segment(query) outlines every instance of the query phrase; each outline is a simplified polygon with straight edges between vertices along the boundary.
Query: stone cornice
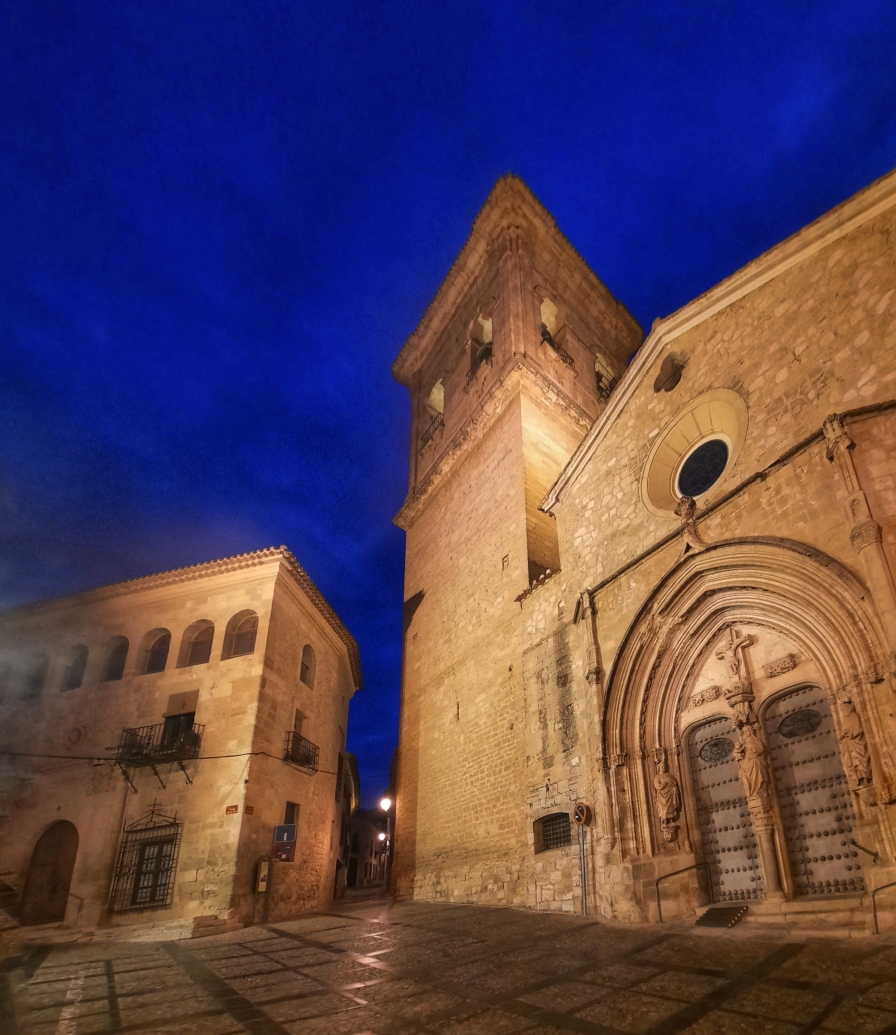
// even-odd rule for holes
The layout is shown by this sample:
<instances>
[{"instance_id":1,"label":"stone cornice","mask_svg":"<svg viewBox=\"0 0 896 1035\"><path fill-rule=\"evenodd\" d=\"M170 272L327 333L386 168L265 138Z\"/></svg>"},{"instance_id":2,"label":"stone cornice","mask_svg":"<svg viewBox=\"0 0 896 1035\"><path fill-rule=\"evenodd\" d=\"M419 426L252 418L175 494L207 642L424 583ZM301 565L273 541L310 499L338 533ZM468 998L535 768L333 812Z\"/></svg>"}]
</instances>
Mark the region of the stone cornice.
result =
<instances>
[{"instance_id":1,"label":"stone cornice","mask_svg":"<svg viewBox=\"0 0 896 1035\"><path fill-rule=\"evenodd\" d=\"M668 345L681 335L867 222L896 204L896 170L894 170L783 241L665 319L656 322L644 343L612 394L606 407L567 464L541 504L541 510L551 513L571 484L575 482L590 460L603 436L621 414L628 402Z\"/></svg>"},{"instance_id":2,"label":"stone cornice","mask_svg":"<svg viewBox=\"0 0 896 1035\"><path fill-rule=\"evenodd\" d=\"M591 282L592 287L614 311L617 318L621 312L637 328L637 323L623 305L616 300L557 226L555 220L522 180L511 174L498 180L475 219L469 236L415 330L408 338L391 369L396 380L408 387L432 346L434 338L445 325L445 313L453 313L481 273L490 249L501 243L508 228L523 225L539 230L550 238L560 256L571 265L568 279L578 277Z\"/></svg>"},{"instance_id":3,"label":"stone cornice","mask_svg":"<svg viewBox=\"0 0 896 1035\"><path fill-rule=\"evenodd\" d=\"M285 546L273 547L189 566L92 589L78 594L47 599L0 611L0 621L29 615L53 605L82 606L133 594L191 582L200 579L263 567L272 563L284 568L324 618L345 646L349 656L353 678L358 689L363 685L358 647L356 642L316 586L311 578Z\"/></svg>"},{"instance_id":4,"label":"stone cornice","mask_svg":"<svg viewBox=\"0 0 896 1035\"><path fill-rule=\"evenodd\" d=\"M495 422L512 400L518 397L524 375L536 384L541 395L556 401L567 416L585 431L591 426L592 419L580 406L558 389L526 355L518 354L511 357L481 402L480 407L457 429L438 460L419 484L408 495L400 510L393 520L396 526L408 530L458 461L483 435Z\"/></svg>"}]
</instances>

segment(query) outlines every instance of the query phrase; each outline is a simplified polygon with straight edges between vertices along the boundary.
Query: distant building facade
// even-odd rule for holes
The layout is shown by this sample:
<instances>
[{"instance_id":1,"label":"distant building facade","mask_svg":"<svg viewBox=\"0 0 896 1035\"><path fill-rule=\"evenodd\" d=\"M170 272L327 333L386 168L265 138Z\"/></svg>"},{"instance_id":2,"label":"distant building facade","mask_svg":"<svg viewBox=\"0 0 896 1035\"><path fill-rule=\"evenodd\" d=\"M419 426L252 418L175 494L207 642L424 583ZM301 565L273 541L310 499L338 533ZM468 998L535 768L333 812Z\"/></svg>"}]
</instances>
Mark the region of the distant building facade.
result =
<instances>
[{"instance_id":1,"label":"distant building facade","mask_svg":"<svg viewBox=\"0 0 896 1035\"><path fill-rule=\"evenodd\" d=\"M582 889L573 811L580 800L594 813L586 832L587 887L593 911L625 921L658 920L657 889L665 916L687 915L707 903L747 902L753 919L870 924L871 890L896 879L896 459L896 172L877 182L653 327L645 341L634 319L589 269L526 187L512 176L497 183L450 273L392 368L412 398L410 491L395 522L407 532L404 654L393 877L398 894L422 899L523 905L544 910L580 910ZM882 924L896 924L896 894L878 898Z\"/></svg>"},{"instance_id":2,"label":"distant building facade","mask_svg":"<svg viewBox=\"0 0 896 1035\"><path fill-rule=\"evenodd\" d=\"M388 816L381 808L357 809L352 819L351 830L351 848L347 880L348 887L361 888L384 883L386 875L388 844Z\"/></svg>"},{"instance_id":3,"label":"distant building facade","mask_svg":"<svg viewBox=\"0 0 896 1035\"><path fill-rule=\"evenodd\" d=\"M3 900L23 924L55 923L88 927L164 923L181 935L287 916L327 904L337 886L337 862L347 837L344 810L358 800L349 767L344 764L349 702L362 681L356 643L290 552L281 548L259 551L0 612L0 881L8 887Z\"/></svg>"}]
</instances>

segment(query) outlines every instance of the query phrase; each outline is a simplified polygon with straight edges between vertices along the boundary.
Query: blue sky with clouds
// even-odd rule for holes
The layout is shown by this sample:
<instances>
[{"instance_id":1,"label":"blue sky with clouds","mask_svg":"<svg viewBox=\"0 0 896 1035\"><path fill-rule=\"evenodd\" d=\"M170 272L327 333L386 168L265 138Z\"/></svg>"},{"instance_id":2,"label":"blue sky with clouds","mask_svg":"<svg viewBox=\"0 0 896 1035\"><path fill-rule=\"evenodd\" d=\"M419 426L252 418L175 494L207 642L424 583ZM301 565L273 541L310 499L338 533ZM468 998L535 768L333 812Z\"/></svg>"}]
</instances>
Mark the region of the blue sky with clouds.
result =
<instances>
[{"instance_id":1,"label":"blue sky with clouds","mask_svg":"<svg viewBox=\"0 0 896 1035\"><path fill-rule=\"evenodd\" d=\"M645 328L896 165L896 6L888 0L788 2L431 3L377 2L51 2L4 4L0 16L0 604L11 604L281 543L292 549L359 641L368 685L354 701L348 745L357 752L367 799L385 786L397 726L403 535L390 524L406 489L409 402L389 374L392 361L442 280L495 180L508 170L524 177L583 256Z\"/></svg>"}]
</instances>

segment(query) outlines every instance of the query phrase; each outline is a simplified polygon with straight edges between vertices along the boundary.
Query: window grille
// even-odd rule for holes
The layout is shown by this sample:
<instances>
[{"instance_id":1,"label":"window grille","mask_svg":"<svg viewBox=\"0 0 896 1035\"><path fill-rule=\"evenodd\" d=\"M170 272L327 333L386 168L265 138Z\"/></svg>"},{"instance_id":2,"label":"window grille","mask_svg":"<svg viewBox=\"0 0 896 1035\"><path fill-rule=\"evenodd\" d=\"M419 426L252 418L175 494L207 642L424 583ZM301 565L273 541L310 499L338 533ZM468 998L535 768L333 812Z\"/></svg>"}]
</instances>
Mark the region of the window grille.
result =
<instances>
[{"instance_id":1,"label":"window grille","mask_svg":"<svg viewBox=\"0 0 896 1035\"><path fill-rule=\"evenodd\" d=\"M126 828L119 852L110 899L110 911L117 912L168 908L172 903L176 869L183 824L177 821L176 815L168 816L158 811L158 802L149 808L146 818Z\"/></svg>"},{"instance_id":2,"label":"window grille","mask_svg":"<svg viewBox=\"0 0 896 1035\"><path fill-rule=\"evenodd\" d=\"M571 828L569 815L561 813L548 816L541 820L541 842L543 850L549 850L571 844Z\"/></svg>"},{"instance_id":3,"label":"window grille","mask_svg":"<svg viewBox=\"0 0 896 1035\"><path fill-rule=\"evenodd\" d=\"M308 740L293 730L287 732L283 759L314 772L318 771L319 765L319 747Z\"/></svg>"}]
</instances>

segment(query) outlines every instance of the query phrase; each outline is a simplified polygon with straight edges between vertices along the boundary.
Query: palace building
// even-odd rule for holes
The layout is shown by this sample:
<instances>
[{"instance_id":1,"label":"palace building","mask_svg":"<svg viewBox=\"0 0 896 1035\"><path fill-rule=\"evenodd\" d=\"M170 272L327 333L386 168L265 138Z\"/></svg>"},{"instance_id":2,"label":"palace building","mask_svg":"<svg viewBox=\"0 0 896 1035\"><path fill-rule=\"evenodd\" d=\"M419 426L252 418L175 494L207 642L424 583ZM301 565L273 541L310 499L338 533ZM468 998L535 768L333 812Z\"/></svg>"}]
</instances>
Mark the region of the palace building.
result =
<instances>
[{"instance_id":1,"label":"palace building","mask_svg":"<svg viewBox=\"0 0 896 1035\"><path fill-rule=\"evenodd\" d=\"M283 547L232 557L0 612L0 878L6 912L24 925L58 924L77 929L155 926L167 937L182 937L286 917L327 905L346 883L352 809L358 805L357 767L345 748L349 703L362 678L356 643L295 558Z\"/></svg>"},{"instance_id":2,"label":"palace building","mask_svg":"<svg viewBox=\"0 0 896 1035\"><path fill-rule=\"evenodd\" d=\"M896 925L896 888L871 894L896 878L896 175L892 172L652 327L646 339L628 311L596 277L522 181L508 176L495 186L456 262L392 368L412 399L410 488L395 522L406 531L405 627L393 882L401 897L580 911L583 893L575 804L586 805L584 885L590 912L628 922L691 916L711 904L744 904L749 920L861 929Z\"/></svg>"}]
</instances>

